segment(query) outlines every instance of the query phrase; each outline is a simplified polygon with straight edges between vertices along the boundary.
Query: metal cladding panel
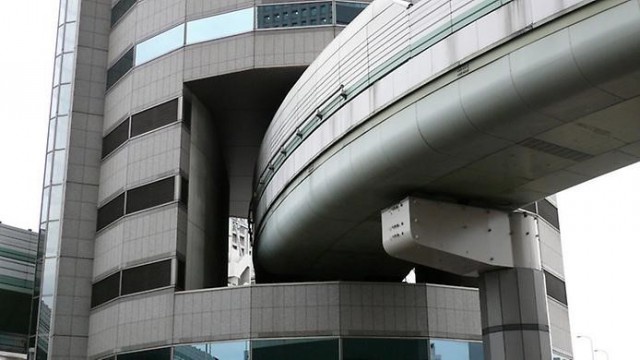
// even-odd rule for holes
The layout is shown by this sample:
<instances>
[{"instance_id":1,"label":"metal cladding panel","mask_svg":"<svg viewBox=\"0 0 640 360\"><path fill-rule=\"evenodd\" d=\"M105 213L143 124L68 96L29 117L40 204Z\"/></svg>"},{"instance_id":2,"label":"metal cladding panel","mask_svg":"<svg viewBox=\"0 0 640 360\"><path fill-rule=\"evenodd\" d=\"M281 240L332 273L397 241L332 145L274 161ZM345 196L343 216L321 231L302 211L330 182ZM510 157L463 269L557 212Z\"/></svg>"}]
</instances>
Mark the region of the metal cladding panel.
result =
<instances>
[{"instance_id":1,"label":"metal cladding panel","mask_svg":"<svg viewBox=\"0 0 640 360\"><path fill-rule=\"evenodd\" d=\"M382 212L382 241L386 252L393 256L434 268L462 275L473 275L492 268L513 266L512 249L508 214L493 210L426 200L410 197Z\"/></svg>"}]
</instances>

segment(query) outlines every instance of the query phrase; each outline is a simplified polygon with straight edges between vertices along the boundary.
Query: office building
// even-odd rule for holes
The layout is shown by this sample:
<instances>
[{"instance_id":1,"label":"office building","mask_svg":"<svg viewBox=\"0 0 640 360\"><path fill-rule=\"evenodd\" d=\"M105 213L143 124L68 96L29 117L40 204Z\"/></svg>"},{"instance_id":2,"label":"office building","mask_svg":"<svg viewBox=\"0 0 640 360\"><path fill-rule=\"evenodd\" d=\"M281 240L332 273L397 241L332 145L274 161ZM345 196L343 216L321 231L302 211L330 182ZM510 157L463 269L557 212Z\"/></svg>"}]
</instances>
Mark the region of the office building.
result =
<instances>
[{"instance_id":1,"label":"office building","mask_svg":"<svg viewBox=\"0 0 640 360\"><path fill-rule=\"evenodd\" d=\"M635 86L620 79L638 64L620 61L604 92L589 87L598 82L576 78L602 75L613 60L633 57L638 1L567 1L509 0L358 1L190 0L61 0L40 231L46 236L42 283L33 299L39 306L38 321L29 342L35 359L344 359L494 359L519 357L572 359L572 352L557 211L553 193L638 159L635 134L620 130L634 122L583 125L587 135L567 138L552 132L599 110L627 114L617 106L634 106ZM399 209L397 204L422 204L456 216L444 219L448 241L410 245L406 235L433 228L401 230L420 219L383 228L385 212ZM609 35L622 39L605 52L585 46ZM541 77L554 80L565 74L553 95L565 102L556 105ZM478 234L492 246L469 245L466 229ZM563 60L571 50L581 55L570 61L552 61L558 50ZM400 282L415 267L416 285ZM585 62L582 73L573 67L584 56L598 61ZM582 140L607 142L610 146L583 145ZM387 248L388 232L399 241ZM620 133L617 142L604 137Z\"/></svg>"},{"instance_id":2,"label":"office building","mask_svg":"<svg viewBox=\"0 0 640 360\"><path fill-rule=\"evenodd\" d=\"M0 357L14 358L10 356L26 355L27 349L27 340L29 329L31 302L35 279L35 269L38 240L38 233L30 230L25 230L0 223Z\"/></svg>"}]
</instances>

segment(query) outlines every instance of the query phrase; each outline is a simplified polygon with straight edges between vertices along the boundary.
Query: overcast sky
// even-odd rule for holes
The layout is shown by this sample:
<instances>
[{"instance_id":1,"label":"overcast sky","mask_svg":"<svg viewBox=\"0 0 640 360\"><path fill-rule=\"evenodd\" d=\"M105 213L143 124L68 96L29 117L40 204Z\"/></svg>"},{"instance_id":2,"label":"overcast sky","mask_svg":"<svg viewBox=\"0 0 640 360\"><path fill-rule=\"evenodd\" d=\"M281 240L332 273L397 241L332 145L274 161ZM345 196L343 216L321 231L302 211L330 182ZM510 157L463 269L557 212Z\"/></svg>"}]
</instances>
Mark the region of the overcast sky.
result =
<instances>
[{"instance_id":1,"label":"overcast sky","mask_svg":"<svg viewBox=\"0 0 640 360\"><path fill-rule=\"evenodd\" d=\"M640 222L638 207L640 203L640 163L572 188L559 194L560 216L575 358L579 360L591 360L589 341L574 336L585 335L592 337L596 347L606 350L612 359L638 359L637 329L640 322L640 292L637 281L640 234L636 227ZM0 43L3 49L0 59L0 222L23 228L37 229L47 131L47 123L57 16L57 0L52 0L1 1ZM601 352L595 359L606 359Z\"/></svg>"}]
</instances>

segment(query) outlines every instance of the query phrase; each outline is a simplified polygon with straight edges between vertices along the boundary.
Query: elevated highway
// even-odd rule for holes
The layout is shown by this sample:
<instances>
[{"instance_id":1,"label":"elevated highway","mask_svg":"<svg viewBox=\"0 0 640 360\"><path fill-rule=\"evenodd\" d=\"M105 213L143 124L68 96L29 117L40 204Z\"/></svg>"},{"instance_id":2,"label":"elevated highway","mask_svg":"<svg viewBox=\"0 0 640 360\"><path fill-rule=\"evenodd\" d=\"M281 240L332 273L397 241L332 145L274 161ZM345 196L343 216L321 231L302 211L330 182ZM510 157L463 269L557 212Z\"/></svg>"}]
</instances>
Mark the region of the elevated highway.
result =
<instances>
[{"instance_id":1,"label":"elevated highway","mask_svg":"<svg viewBox=\"0 0 640 360\"><path fill-rule=\"evenodd\" d=\"M256 263L262 273L277 278L314 279L401 279L413 265L387 255L382 247L380 211L410 195L450 202L510 211L562 190L640 160L640 0L561 1L553 0L421 0L408 9L388 0L376 0L336 38L300 78L278 110L264 138L257 167L253 203Z\"/></svg>"}]
</instances>

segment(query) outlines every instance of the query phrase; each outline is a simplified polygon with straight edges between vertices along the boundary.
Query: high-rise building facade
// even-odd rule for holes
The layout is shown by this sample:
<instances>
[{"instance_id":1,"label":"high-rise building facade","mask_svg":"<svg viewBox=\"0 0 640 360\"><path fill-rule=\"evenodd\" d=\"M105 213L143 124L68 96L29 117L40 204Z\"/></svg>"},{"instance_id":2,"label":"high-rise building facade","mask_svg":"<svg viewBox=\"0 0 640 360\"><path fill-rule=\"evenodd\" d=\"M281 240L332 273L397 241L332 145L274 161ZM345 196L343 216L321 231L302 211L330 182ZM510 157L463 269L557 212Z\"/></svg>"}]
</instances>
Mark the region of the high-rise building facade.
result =
<instances>
[{"instance_id":1,"label":"high-rise building facade","mask_svg":"<svg viewBox=\"0 0 640 360\"><path fill-rule=\"evenodd\" d=\"M6 356L10 359L9 353L26 355L32 294L35 280L35 267L37 254L38 238L37 232L21 229L0 223L0 357Z\"/></svg>"},{"instance_id":2,"label":"high-rise building facade","mask_svg":"<svg viewBox=\"0 0 640 360\"><path fill-rule=\"evenodd\" d=\"M295 118L284 124L287 133L267 132L273 117L304 71L353 20L377 38L380 22L406 19L404 1L377 1L367 9L369 1L177 0L62 0L60 6L40 230L44 240L38 266L43 276L34 297L37 322L31 329L30 349L35 359L399 359L479 360L486 356L482 343L495 329L483 325L481 295L477 278L449 274L432 268L416 267L416 284L400 283L405 274L417 265L383 256L378 218L370 223L379 230L350 244L335 242L340 262L317 263L309 272L290 271L310 265L286 252L274 272L273 259L251 263L246 255L259 255L252 245L256 213L264 219L297 180L278 178L276 172L288 165L265 159L263 139L267 133L272 154L295 157L283 143L308 139ZM532 331L544 333L555 358L572 359L572 352L556 200L540 198L522 211L535 218L535 232L543 292L530 294L540 320ZM434 2L432 11L414 0L427 19L441 13L449 16L446 31L384 64L396 66L466 26L492 26L488 16L540 16L535 26L589 3L576 1L564 7L546 6L544 14L518 9L519 1L469 1ZM302 95L286 104L288 112L313 107L308 119L324 121L324 107L352 100L349 86L317 88L331 97L321 106L311 106L315 100ZM327 78L366 73L371 76L356 85L364 89L380 80L371 75L379 64L372 61L353 70L357 60L336 65ZM464 76L469 69L459 68L459 48L442 46L450 63L437 74ZM296 251L319 251L308 239L325 236L333 242L336 229L325 228L309 237L296 236ZM304 229L284 216L272 222L275 239L287 228ZM514 297L506 276L497 280L498 298ZM260 175L270 171L282 187L273 191ZM513 27L495 47L531 29ZM299 157L309 157L328 149L320 145ZM323 209L312 215L340 221ZM270 204L255 203L263 193L270 197ZM380 88L371 101L387 95ZM356 16L366 10L374 19ZM457 23L452 20L459 13L466 17ZM357 38L365 49L368 37ZM353 112L345 122L363 115ZM314 88L315 82L294 86ZM412 32L394 34L406 39ZM314 167L301 167L309 175ZM525 339L512 340L522 347ZM349 257L363 248L361 256Z\"/></svg>"}]
</instances>

